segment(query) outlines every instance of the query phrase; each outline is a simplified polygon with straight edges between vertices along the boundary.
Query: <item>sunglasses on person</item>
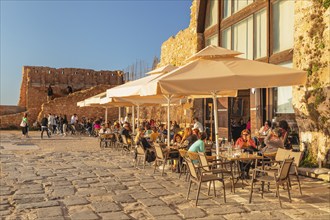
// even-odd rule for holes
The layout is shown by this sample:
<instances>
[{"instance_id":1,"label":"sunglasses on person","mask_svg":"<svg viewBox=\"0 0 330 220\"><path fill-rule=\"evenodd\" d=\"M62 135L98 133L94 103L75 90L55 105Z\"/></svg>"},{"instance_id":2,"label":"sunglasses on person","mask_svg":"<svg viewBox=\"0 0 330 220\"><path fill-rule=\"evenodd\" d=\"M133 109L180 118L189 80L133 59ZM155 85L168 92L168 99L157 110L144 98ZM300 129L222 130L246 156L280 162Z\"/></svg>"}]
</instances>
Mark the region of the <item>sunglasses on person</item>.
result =
<instances>
[{"instance_id":1,"label":"sunglasses on person","mask_svg":"<svg viewBox=\"0 0 330 220\"><path fill-rule=\"evenodd\" d=\"M245 133L241 135L245 136L248 136L250 134Z\"/></svg>"}]
</instances>

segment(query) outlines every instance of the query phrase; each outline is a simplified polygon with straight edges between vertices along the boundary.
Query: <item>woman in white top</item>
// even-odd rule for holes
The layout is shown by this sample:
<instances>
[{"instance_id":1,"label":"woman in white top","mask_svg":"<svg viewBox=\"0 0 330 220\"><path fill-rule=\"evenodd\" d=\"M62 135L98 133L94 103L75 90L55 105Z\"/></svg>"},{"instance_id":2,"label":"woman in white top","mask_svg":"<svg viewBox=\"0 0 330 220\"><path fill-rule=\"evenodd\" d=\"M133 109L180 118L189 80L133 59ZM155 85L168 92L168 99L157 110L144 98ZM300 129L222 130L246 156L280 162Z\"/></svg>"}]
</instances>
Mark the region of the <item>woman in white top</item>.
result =
<instances>
[{"instance_id":1,"label":"woman in white top","mask_svg":"<svg viewBox=\"0 0 330 220\"><path fill-rule=\"evenodd\" d=\"M270 133L271 129L271 122L268 120L266 120L264 124L265 125L261 127L259 131L259 135L268 135Z\"/></svg>"}]
</instances>

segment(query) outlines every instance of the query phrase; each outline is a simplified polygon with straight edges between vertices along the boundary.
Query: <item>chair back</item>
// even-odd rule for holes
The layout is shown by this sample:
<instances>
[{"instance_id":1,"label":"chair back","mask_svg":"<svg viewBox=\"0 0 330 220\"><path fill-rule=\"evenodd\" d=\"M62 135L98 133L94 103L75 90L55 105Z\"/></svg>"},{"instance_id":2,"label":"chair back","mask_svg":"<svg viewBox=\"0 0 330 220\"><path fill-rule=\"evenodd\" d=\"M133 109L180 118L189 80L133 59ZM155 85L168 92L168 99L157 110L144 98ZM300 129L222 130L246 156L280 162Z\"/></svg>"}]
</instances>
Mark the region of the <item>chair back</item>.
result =
<instances>
[{"instance_id":1,"label":"chair back","mask_svg":"<svg viewBox=\"0 0 330 220\"><path fill-rule=\"evenodd\" d=\"M201 166L202 166L204 170L210 171L209 163L208 162L206 156L204 152L198 152L199 161Z\"/></svg>"},{"instance_id":2,"label":"chair back","mask_svg":"<svg viewBox=\"0 0 330 220\"><path fill-rule=\"evenodd\" d=\"M144 148L140 145L138 144L136 148L137 154L141 154L141 155L145 154L145 152Z\"/></svg>"},{"instance_id":3,"label":"chair back","mask_svg":"<svg viewBox=\"0 0 330 220\"><path fill-rule=\"evenodd\" d=\"M285 159L281 164L279 171L278 178L277 176L278 180L278 181L282 181L287 179L288 178L291 166L294 160L293 158L288 158L290 159Z\"/></svg>"},{"instance_id":4,"label":"chair back","mask_svg":"<svg viewBox=\"0 0 330 220\"><path fill-rule=\"evenodd\" d=\"M165 159L163 152L159 144L155 143L154 144L154 145L156 153L156 157L160 159Z\"/></svg>"},{"instance_id":5,"label":"chair back","mask_svg":"<svg viewBox=\"0 0 330 220\"><path fill-rule=\"evenodd\" d=\"M121 141L119 137L119 134L117 133L115 133L115 138L117 142L121 143Z\"/></svg>"},{"instance_id":6,"label":"chair back","mask_svg":"<svg viewBox=\"0 0 330 220\"><path fill-rule=\"evenodd\" d=\"M193 164L191 159L189 158L187 158L185 159L188 166L189 171L192 178L194 178L198 180L199 179L196 168L195 168L194 164Z\"/></svg>"},{"instance_id":7,"label":"chair back","mask_svg":"<svg viewBox=\"0 0 330 220\"><path fill-rule=\"evenodd\" d=\"M187 151L187 155L190 160L199 160L198 153L197 152Z\"/></svg>"},{"instance_id":8,"label":"chair back","mask_svg":"<svg viewBox=\"0 0 330 220\"><path fill-rule=\"evenodd\" d=\"M185 158L187 155L187 150L183 149L179 149L179 153L182 158Z\"/></svg>"},{"instance_id":9,"label":"chair back","mask_svg":"<svg viewBox=\"0 0 330 220\"><path fill-rule=\"evenodd\" d=\"M276 161L283 161L288 158L289 158L290 152L292 151L280 148L278 148L275 158Z\"/></svg>"},{"instance_id":10,"label":"chair back","mask_svg":"<svg viewBox=\"0 0 330 220\"><path fill-rule=\"evenodd\" d=\"M127 139L125 135L121 135L122 140L123 144L128 144Z\"/></svg>"},{"instance_id":11,"label":"chair back","mask_svg":"<svg viewBox=\"0 0 330 220\"><path fill-rule=\"evenodd\" d=\"M298 168L301 161L303 152L295 152L291 151L289 156L290 158L294 158L293 164L294 163Z\"/></svg>"}]
</instances>

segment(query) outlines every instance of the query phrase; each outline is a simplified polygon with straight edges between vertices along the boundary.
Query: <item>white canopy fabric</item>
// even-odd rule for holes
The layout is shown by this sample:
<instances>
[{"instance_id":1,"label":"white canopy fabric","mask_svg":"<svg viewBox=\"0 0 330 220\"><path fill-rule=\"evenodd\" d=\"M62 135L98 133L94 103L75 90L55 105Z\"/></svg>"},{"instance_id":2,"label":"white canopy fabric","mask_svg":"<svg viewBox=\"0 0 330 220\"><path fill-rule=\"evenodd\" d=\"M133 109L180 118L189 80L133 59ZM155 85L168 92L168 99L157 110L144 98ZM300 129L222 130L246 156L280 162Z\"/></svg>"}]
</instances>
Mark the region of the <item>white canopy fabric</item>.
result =
<instances>
[{"instance_id":1,"label":"white canopy fabric","mask_svg":"<svg viewBox=\"0 0 330 220\"><path fill-rule=\"evenodd\" d=\"M164 74L177 68L171 65L166 65L168 66L161 67L147 73L149 75L145 77L132 81L128 82L124 84L107 90L106 92L107 97L122 97L135 96L139 96L140 90L142 86L151 81L159 77Z\"/></svg>"},{"instance_id":2,"label":"white canopy fabric","mask_svg":"<svg viewBox=\"0 0 330 220\"><path fill-rule=\"evenodd\" d=\"M140 94L144 96L160 94L174 95L212 95L214 108L216 146L217 154L219 153L218 130L217 105L217 97L220 91L256 88L262 88L284 86L305 84L307 77L306 72L274 65L235 57L241 53L214 46L208 46L198 53L188 59L192 61L181 67L167 74L161 76L147 83L141 90Z\"/></svg>"},{"instance_id":3,"label":"white canopy fabric","mask_svg":"<svg viewBox=\"0 0 330 220\"><path fill-rule=\"evenodd\" d=\"M167 73L172 71L178 68L174 66L169 64L170 65L166 65L162 67L160 67L151 71L145 74L149 75L161 73Z\"/></svg>"},{"instance_id":4,"label":"white canopy fabric","mask_svg":"<svg viewBox=\"0 0 330 220\"><path fill-rule=\"evenodd\" d=\"M187 59L187 61L190 61L195 60L200 58L204 58L213 59L225 57L234 57L238 55L240 55L243 53L224 48L212 45L211 45L207 47L198 52Z\"/></svg>"},{"instance_id":5,"label":"white canopy fabric","mask_svg":"<svg viewBox=\"0 0 330 220\"><path fill-rule=\"evenodd\" d=\"M273 87L299 85L305 84L307 77L306 72L300 70L292 69L271 64L234 57L229 57L227 58L205 59L201 58L193 61L182 67L164 76L157 80L161 89L163 94L187 94L195 93L199 94L206 93L210 94L213 91L220 91L232 89L266 88Z\"/></svg>"}]
</instances>

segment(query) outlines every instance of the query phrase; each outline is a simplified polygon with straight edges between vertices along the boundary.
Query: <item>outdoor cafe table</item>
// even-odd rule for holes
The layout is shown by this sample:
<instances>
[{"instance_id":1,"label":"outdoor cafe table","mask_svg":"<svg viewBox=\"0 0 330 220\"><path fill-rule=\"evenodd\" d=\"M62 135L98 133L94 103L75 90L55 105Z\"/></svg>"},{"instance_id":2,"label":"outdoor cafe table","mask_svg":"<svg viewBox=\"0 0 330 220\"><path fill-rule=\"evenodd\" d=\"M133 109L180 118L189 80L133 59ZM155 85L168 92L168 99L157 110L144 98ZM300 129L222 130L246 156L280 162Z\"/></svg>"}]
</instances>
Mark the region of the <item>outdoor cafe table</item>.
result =
<instances>
[{"instance_id":1,"label":"outdoor cafe table","mask_svg":"<svg viewBox=\"0 0 330 220\"><path fill-rule=\"evenodd\" d=\"M264 156L262 156L254 154L243 153L235 155L236 154L230 155L226 154L228 153L223 152L219 154L219 156L227 161L232 162L233 165L235 165L236 169L234 169L233 173L241 174L242 172L240 169L239 162L243 162L247 163L252 161L255 160L255 168L257 165L257 160L262 160L262 167L264 167L264 163L263 162ZM238 175L237 180L240 179L245 180L245 177L241 175Z\"/></svg>"}]
</instances>

